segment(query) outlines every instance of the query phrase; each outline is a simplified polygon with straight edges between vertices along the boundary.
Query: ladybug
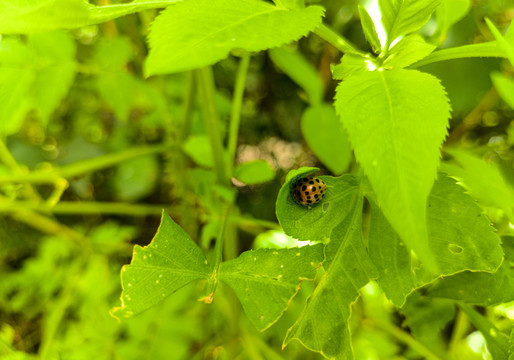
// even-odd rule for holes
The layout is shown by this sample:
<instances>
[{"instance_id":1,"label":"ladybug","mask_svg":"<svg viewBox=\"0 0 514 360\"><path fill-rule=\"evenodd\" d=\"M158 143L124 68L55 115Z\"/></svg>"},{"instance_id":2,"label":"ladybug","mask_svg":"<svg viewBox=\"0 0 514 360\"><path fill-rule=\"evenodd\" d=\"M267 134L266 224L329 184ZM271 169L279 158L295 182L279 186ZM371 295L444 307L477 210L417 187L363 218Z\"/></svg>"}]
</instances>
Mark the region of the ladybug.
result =
<instances>
[{"instance_id":1,"label":"ladybug","mask_svg":"<svg viewBox=\"0 0 514 360\"><path fill-rule=\"evenodd\" d=\"M312 205L318 203L323 197L326 191L326 183L321 179L317 177L306 177L302 178L295 182L291 194L294 199L301 205L306 206Z\"/></svg>"}]
</instances>

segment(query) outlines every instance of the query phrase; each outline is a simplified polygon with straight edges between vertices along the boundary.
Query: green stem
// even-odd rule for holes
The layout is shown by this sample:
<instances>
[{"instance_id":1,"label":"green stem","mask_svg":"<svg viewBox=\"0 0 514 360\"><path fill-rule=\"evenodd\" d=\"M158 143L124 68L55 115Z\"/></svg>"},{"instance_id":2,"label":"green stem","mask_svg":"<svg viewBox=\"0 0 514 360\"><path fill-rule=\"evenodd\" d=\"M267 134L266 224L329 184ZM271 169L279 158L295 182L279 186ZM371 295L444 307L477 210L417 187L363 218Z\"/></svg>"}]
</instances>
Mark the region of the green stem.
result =
<instances>
[{"instance_id":1,"label":"green stem","mask_svg":"<svg viewBox=\"0 0 514 360\"><path fill-rule=\"evenodd\" d=\"M369 55L359 50L352 44L348 40L341 36L331 29L326 26L327 25L322 24L314 30L314 33L332 45L339 50L344 53L351 53L367 57Z\"/></svg>"},{"instance_id":2,"label":"green stem","mask_svg":"<svg viewBox=\"0 0 514 360\"><path fill-rule=\"evenodd\" d=\"M383 330L391 335L401 342L409 346L413 350L419 354L423 356L423 358L430 360L443 360L441 357L434 353L428 348L423 344L406 332L393 325L388 322L377 319L372 319L372 325Z\"/></svg>"},{"instance_id":3,"label":"green stem","mask_svg":"<svg viewBox=\"0 0 514 360\"><path fill-rule=\"evenodd\" d=\"M0 213L8 213L16 211L35 211L46 214L67 215L91 215L104 214L134 216L161 216L163 208L169 210L168 205L156 205L134 204L118 202L74 202L62 201L52 206L51 204L31 201L6 201L0 203Z\"/></svg>"},{"instance_id":4,"label":"green stem","mask_svg":"<svg viewBox=\"0 0 514 360\"><path fill-rule=\"evenodd\" d=\"M224 209L219 227L218 232L216 239L214 251L214 258L212 262L211 269L211 274L205 286L202 297L198 300L207 303L211 303L217 286L220 266L223 261L223 248L225 233L231 208L230 204Z\"/></svg>"},{"instance_id":5,"label":"green stem","mask_svg":"<svg viewBox=\"0 0 514 360\"><path fill-rule=\"evenodd\" d=\"M232 105L232 109L231 113L228 144L229 174L232 175L233 168L235 160L238 136L240 123L243 98L250 59L250 55L246 52L241 59L239 65L236 76Z\"/></svg>"},{"instance_id":6,"label":"green stem","mask_svg":"<svg viewBox=\"0 0 514 360\"><path fill-rule=\"evenodd\" d=\"M229 178L226 171L226 164L221 134L220 131L220 122L216 108L215 101L215 87L213 74L211 67L205 67L197 71L199 87L199 91L206 128L210 141L215 167L218 182L223 185L229 185Z\"/></svg>"},{"instance_id":7,"label":"green stem","mask_svg":"<svg viewBox=\"0 0 514 360\"><path fill-rule=\"evenodd\" d=\"M434 52L423 59L410 66L410 68L416 68L437 62L463 58L484 57L506 57L504 52L498 47L496 41L491 41L493 42L480 43L439 50Z\"/></svg>"},{"instance_id":8,"label":"green stem","mask_svg":"<svg viewBox=\"0 0 514 360\"><path fill-rule=\"evenodd\" d=\"M456 354L458 347L459 343L466 333L469 327L469 323L466 317L463 312L457 309L457 312L451 337L449 342L448 351L451 354Z\"/></svg>"},{"instance_id":9,"label":"green stem","mask_svg":"<svg viewBox=\"0 0 514 360\"><path fill-rule=\"evenodd\" d=\"M70 178L85 174L116 165L123 162L137 157L162 152L170 149L170 145L156 145L150 146L137 147L116 153L108 154L78 162L48 171L42 170L36 171L26 174L13 174L0 176L0 184L17 182L38 183L54 183L64 178Z\"/></svg>"},{"instance_id":10,"label":"green stem","mask_svg":"<svg viewBox=\"0 0 514 360\"><path fill-rule=\"evenodd\" d=\"M185 96L183 106L183 111L181 121L182 126L179 139L181 143L186 139L189 134L191 126L191 115L193 108L195 96L195 90L196 90L194 78L194 74L191 70L187 74L186 83Z\"/></svg>"}]
</instances>

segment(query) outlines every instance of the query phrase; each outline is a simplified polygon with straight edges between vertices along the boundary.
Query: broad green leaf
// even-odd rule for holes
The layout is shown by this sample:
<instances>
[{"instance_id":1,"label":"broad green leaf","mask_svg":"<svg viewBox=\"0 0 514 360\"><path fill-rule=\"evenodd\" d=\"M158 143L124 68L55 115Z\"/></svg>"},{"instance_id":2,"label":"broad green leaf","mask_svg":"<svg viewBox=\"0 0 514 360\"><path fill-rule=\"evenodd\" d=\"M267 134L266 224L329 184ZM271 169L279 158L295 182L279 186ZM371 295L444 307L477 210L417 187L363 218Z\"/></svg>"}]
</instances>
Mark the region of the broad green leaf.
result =
<instances>
[{"instance_id":1,"label":"broad green leaf","mask_svg":"<svg viewBox=\"0 0 514 360\"><path fill-rule=\"evenodd\" d=\"M255 160L253 161L249 161L244 163L238 164L234 171L234 177L243 183L248 185L252 185L264 183L272 180L275 176L275 171L267 161L263 160Z\"/></svg>"},{"instance_id":2,"label":"broad green leaf","mask_svg":"<svg viewBox=\"0 0 514 360\"><path fill-rule=\"evenodd\" d=\"M514 262L514 237L503 237L502 239L505 252L505 257L501 266L495 273L473 272L468 271L438 280L430 289L428 293L429 296L446 298L458 300L471 304L485 306L489 306L509 302L514 300L514 269L512 265Z\"/></svg>"},{"instance_id":3,"label":"broad green leaf","mask_svg":"<svg viewBox=\"0 0 514 360\"><path fill-rule=\"evenodd\" d=\"M350 145L347 136L344 131L333 106L326 104L307 108L302 116L301 123L301 127L304 138L312 151L325 166L333 173L337 175L341 174L347 169L351 162L352 156Z\"/></svg>"},{"instance_id":4,"label":"broad green leaf","mask_svg":"<svg viewBox=\"0 0 514 360\"><path fill-rule=\"evenodd\" d=\"M509 59L510 63L514 66L514 42L513 40L511 44L503 36L490 20L487 17L485 20L497 43L500 49L504 52L506 57Z\"/></svg>"},{"instance_id":5,"label":"broad green leaf","mask_svg":"<svg viewBox=\"0 0 514 360\"><path fill-rule=\"evenodd\" d=\"M434 45L426 43L424 39L418 34L412 34L404 37L397 43L393 47L390 51L388 56L383 65L386 68L401 68L406 67L428 56L436 47Z\"/></svg>"},{"instance_id":6,"label":"broad green leaf","mask_svg":"<svg viewBox=\"0 0 514 360\"><path fill-rule=\"evenodd\" d=\"M361 25L363 29L364 34L367 40L375 53L379 53L381 49L381 44L373 21L371 17L365 8L359 5L358 8L361 21Z\"/></svg>"},{"instance_id":7,"label":"broad green leaf","mask_svg":"<svg viewBox=\"0 0 514 360\"><path fill-rule=\"evenodd\" d=\"M413 335L417 338L429 341L437 337L440 332L455 316L455 305L453 301L445 299L438 299L423 297L417 292L413 292L399 311L406 317L402 325L409 327Z\"/></svg>"},{"instance_id":8,"label":"broad green leaf","mask_svg":"<svg viewBox=\"0 0 514 360\"><path fill-rule=\"evenodd\" d=\"M300 248L282 249L264 249L244 252L238 258L222 263L220 269L219 278L233 288L251 322L262 332L276 322L288 307L290 302L298 291L303 280L313 280L316 275L316 271L323 259L323 244L306 246Z\"/></svg>"},{"instance_id":9,"label":"broad green leaf","mask_svg":"<svg viewBox=\"0 0 514 360\"><path fill-rule=\"evenodd\" d=\"M503 100L514 110L514 79L511 77L498 72L492 72L491 77L492 81L496 89Z\"/></svg>"},{"instance_id":10,"label":"broad green leaf","mask_svg":"<svg viewBox=\"0 0 514 360\"><path fill-rule=\"evenodd\" d=\"M436 32L439 37L441 42L446 38L446 35L451 27L465 16L468 12L470 8L470 0L442 0L440 5L436 8L436 20L437 28Z\"/></svg>"},{"instance_id":11,"label":"broad green leaf","mask_svg":"<svg viewBox=\"0 0 514 360\"><path fill-rule=\"evenodd\" d=\"M418 30L429 20L431 15L441 2L441 0L379 0L379 4L382 15L382 21L388 37L386 49L396 39L400 36L409 34Z\"/></svg>"},{"instance_id":12,"label":"broad green leaf","mask_svg":"<svg viewBox=\"0 0 514 360\"><path fill-rule=\"evenodd\" d=\"M341 63L332 67L332 74L334 79L343 80L354 73L363 72L370 70L370 67L373 71L377 67L372 60L355 54L347 53L341 58Z\"/></svg>"},{"instance_id":13,"label":"broad green leaf","mask_svg":"<svg viewBox=\"0 0 514 360\"><path fill-rule=\"evenodd\" d=\"M376 276L376 271L367 254L362 237L362 196L355 196L351 201L351 210L340 224L335 228L330 236L330 240L325 250L326 259L324 263L325 272L319 283L308 300L305 308L295 324L288 331L284 342L286 346L291 340L296 339L309 349L319 352L327 358L336 359L352 359L353 355L348 321L351 314L351 304L357 299L360 289Z\"/></svg>"},{"instance_id":14,"label":"broad green leaf","mask_svg":"<svg viewBox=\"0 0 514 360\"><path fill-rule=\"evenodd\" d=\"M0 34L7 34L18 33L16 34L43 32L58 29L68 29L101 23L122 16L147 9L163 7L176 2L180 0L145 1L141 0L136 0L130 3L105 6L94 6L82 0L37 0L33 1L17 0L0 0Z\"/></svg>"},{"instance_id":15,"label":"broad green leaf","mask_svg":"<svg viewBox=\"0 0 514 360\"><path fill-rule=\"evenodd\" d=\"M161 223L151 243L145 247L135 246L131 263L122 267L121 278L123 291L121 297L121 307L114 308L111 312L116 318L128 318L148 309L179 289L194 280L207 279L211 273L205 256L200 249L191 239L188 234L167 215L163 212Z\"/></svg>"},{"instance_id":16,"label":"broad green leaf","mask_svg":"<svg viewBox=\"0 0 514 360\"><path fill-rule=\"evenodd\" d=\"M460 166L448 162L444 162L441 167L442 170L460 179L464 187L469 191L470 195L477 199L485 205L495 206L503 210L512 221L514 218L514 188L506 182L498 166L494 163L487 163L482 159L464 151L455 149L447 149L446 152L453 156Z\"/></svg>"},{"instance_id":17,"label":"broad green leaf","mask_svg":"<svg viewBox=\"0 0 514 360\"><path fill-rule=\"evenodd\" d=\"M129 38L124 36L121 36L113 39L107 38L100 38L98 42L95 45L95 52L93 58L95 65L104 68L102 69L117 70L124 69L127 63L128 62L133 59L135 53Z\"/></svg>"},{"instance_id":18,"label":"broad green leaf","mask_svg":"<svg viewBox=\"0 0 514 360\"><path fill-rule=\"evenodd\" d=\"M209 168L213 167L214 162L211 150L209 139L207 135L191 135L186 141L183 146L184 152L188 155L198 164Z\"/></svg>"},{"instance_id":19,"label":"broad green leaf","mask_svg":"<svg viewBox=\"0 0 514 360\"><path fill-rule=\"evenodd\" d=\"M498 329L498 328L485 317L468 305L460 303L459 306L464 313L466 314L470 321L483 335L486 341L488 350L492 356L493 360L502 360L508 358L509 346L509 337Z\"/></svg>"},{"instance_id":20,"label":"broad green leaf","mask_svg":"<svg viewBox=\"0 0 514 360\"><path fill-rule=\"evenodd\" d=\"M168 8L157 17L152 26L149 38L150 52L145 65L146 76L159 74L180 72L213 64L227 57L230 51L236 48L248 51L259 51L279 46L301 38L320 24L324 10L318 6L311 6L305 9L291 10L276 7L266 2L255 0L198 0L182 2Z\"/></svg>"},{"instance_id":21,"label":"broad green leaf","mask_svg":"<svg viewBox=\"0 0 514 360\"><path fill-rule=\"evenodd\" d=\"M291 195L291 191L297 179L310 175L318 170L315 168L301 168L297 170L290 171L278 195L276 205L276 212L277 218L285 233L300 240L313 240L320 241L329 237L332 231L346 216L352 208L352 199L356 197L359 191L359 182L355 177L348 175L334 178L329 176L319 176L326 182L327 188L326 193L321 201L313 206L303 206L297 203Z\"/></svg>"},{"instance_id":22,"label":"broad green leaf","mask_svg":"<svg viewBox=\"0 0 514 360\"><path fill-rule=\"evenodd\" d=\"M46 124L50 116L66 94L73 81L77 64L74 59L75 55L75 43L69 35L62 32L47 33L28 36L28 43L23 43L19 39L11 38L0 40L0 96L2 103L0 110L0 133L8 135L18 132L28 111L35 108L42 122Z\"/></svg>"},{"instance_id":23,"label":"broad green leaf","mask_svg":"<svg viewBox=\"0 0 514 360\"><path fill-rule=\"evenodd\" d=\"M105 100L112 109L117 119L122 122L128 122L131 109L133 108L138 94L137 89L138 85L138 79L128 73L120 71L108 71L99 73L95 80L97 89L103 100Z\"/></svg>"},{"instance_id":24,"label":"broad green leaf","mask_svg":"<svg viewBox=\"0 0 514 360\"><path fill-rule=\"evenodd\" d=\"M429 250L434 254L440 272L430 272L424 267L419 265L394 231L374 202L370 200L372 208L368 245L371 258L379 272L379 282L386 295L395 305L400 306L404 303L406 295L418 288L442 276L448 276L465 270L494 272L501 263L502 251L499 238L494 232L489 221L481 212L480 208L468 194L452 179L440 173L439 179L435 183L429 198L427 206L427 222L429 234Z\"/></svg>"},{"instance_id":25,"label":"broad green leaf","mask_svg":"<svg viewBox=\"0 0 514 360\"><path fill-rule=\"evenodd\" d=\"M509 360L514 360L514 329L513 327L510 334L509 343Z\"/></svg>"},{"instance_id":26,"label":"broad green leaf","mask_svg":"<svg viewBox=\"0 0 514 360\"><path fill-rule=\"evenodd\" d=\"M281 47L279 48L274 48L269 51L269 55L273 62L278 67L303 89L307 95L307 98L311 105L317 105L322 102L324 93L324 85L320 76L315 69L298 51L294 51L285 47Z\"/></svg>"},{"instance_id":27,"label":"broad green leaf","mask_svg":"<svg viewBox=\"0 0 514 360\"><path fill-rule=\"evenodd\" d=\"M420 260L427 266L435 270L436 266L435 254L429 248L426 224L426 202L435 178L440 156L440 147L446 135L450 108L445 92L438 79L428 74L412 70L399 69L390 71L379 71L356 74L349 77L338 86L335 104L336 109L347 132L357 160L361 165L369 179L383 212L408 247L415 251Z\"/></svg>"}]
</instances>

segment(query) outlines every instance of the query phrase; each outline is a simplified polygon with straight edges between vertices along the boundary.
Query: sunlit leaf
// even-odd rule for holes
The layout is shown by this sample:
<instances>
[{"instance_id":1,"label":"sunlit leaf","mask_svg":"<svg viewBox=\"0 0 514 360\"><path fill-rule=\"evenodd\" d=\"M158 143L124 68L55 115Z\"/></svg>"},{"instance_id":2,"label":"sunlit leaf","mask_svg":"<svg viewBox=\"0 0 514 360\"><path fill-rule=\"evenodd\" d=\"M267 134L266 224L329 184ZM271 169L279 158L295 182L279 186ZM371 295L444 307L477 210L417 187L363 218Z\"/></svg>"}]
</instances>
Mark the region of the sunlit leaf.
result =
<instances>
[{"instance_id":1,"label":"sunlit leaf","mask_svg":"<svg viewBox=\"0 0 514 360\"><path fill-rule=\"evenodd\" d=\"M416 71L399 69L399 70L367 72L350 76L338 86L335 104L336 109L349 136L356 158L366 173L375 192L382 210L407 246L415 251L418 257L429 267L434 270L437 266L434 254L428 244L428 234L426 226L426 202L435 178L440 156L440 147L446 135L450 108L445 92L438 79L428 74Z\"/></svg>"},{"instance_id":2,"label":"sunlit leaf","mask_svg":"<svg viewBox=\"0 0 514 360\"><path fill-rule=\"evenodd\" d=\"M351 304L356 300L360 288L368 283L370 279L376 277L376 271L367 254L362 237L362 197L354 196L351 202L351 210L340 224L333 231L325 251L326 259L324 263L325 273L318 284L314 292L310 297L304 310L294 325L288 330L284 343L286 345L295 338L309 349L322 353L325 357L341 359L352 359L353 355L348 321L351 314Z\"/></svg>"},{"instance_id":3,"label":"sunlit leaf","mask_svg":"<svg viewBox=\"0 0 514 360\"><path fill-rule=\"evenodd\" d=\"M348 167L351 161L352 155L347 135L344 131L333 106L325 104L314 107L308 107L302 115L301 124L302 133L307 143L312 151L325 166L336 175L342 174Z\"/></svg>"},{"instance_id":4,"label":"sunlit leaf","mask_svg":"<svg viewBox=\"0 0 514 360\"><path fill-rule=\"evenodd\" d=\"M323 245L318 245L287 249L263 249L245 252L235 259L222 263L219 278L231 286L241 302L246 314L254 325L260 330L264 330L276 322L289 305L290 301L300 289L302 280L313 280L316 275L316 271L323 259Z\"/></svg>"},{"instance_id":5,"label":"sunlit leaf","mask_svg":"<svg viewBox=\"0 0 514 360\"><path fill-rule=\"evenodd\" d=\"M32 33L48 31L58 29L70 29L103 22L139 11L153 8L164 7L180 0L170 0L150 1L136 0L131 3L102 6L94 6L82 0L38 0L34 1L14 0L0 0L0 34L23 33Z\"/></svg>"},{"instance_id":6,"label":"sunlit leaf","mask_svg":"<svg viewBox=\"0 0 514 360\"><path fill-rule=\"evenodd\" d=\"M428 245L431 252L436 254L435 259L439 268L439 272L432 272L416 263L416 259L412 258L411 254L393 230L376 205L371 201L372 209L368 247L369 245L370 256L379 272L379 283L389 299L399 307L403 304L406 296L413 290L433 281L442 275L447 276L467 270L494 272L501 263L503 253L500 244L500 239L495 233L489 222L473 199L452 179L440 173L439 179L435 183L429 198L427 206L427 219L429 235Z\"/></svg>"},{"instance_id":7,"label":"sunlit leaf","mask_svg":"<svg viewBox=\"0 0 514 360\"><path fill-rule=\"evenodd\" d=\"M118 318L128 318L152 307L182 287L194 280L207 279L209 275L209 266L204 254L200 249L191 239L188 234L165 213L163 214L160 226L151 243L145 247L135 246L131 263L123 267L121 277L123 291L121 297L121 307L114 308L111 313Z\"/></svg>"},{"instance_id":8,"label":"sunlit leaf","mask_svg":"<svg viewBox=\"0 0 514 360\"><path fill-rule=\"evenodd\" d=\"M237 48L249 51L259 51L275 47L297 40L319 25L324 11L320 6L311 6L304 9L290 10L276 7L266 2L255 0L199 0L195 1L184 1L166 9L157 17L152 26L149 38L150 52L146 62L145 71L147 75L181 72L210 65L227 57L230 51Z\"/></svg>"},{"instance_id":9,"label":"sunlit leaf","mask_svg":"<svg viewBox=\"0 0 514 360\"><path fill-rule=\"evenodd\" d=\"M460 20L469 12L470 6L470 0L442 0L440 5L436 8L436 16L437 32L443 41L451 27Z\"/></svg>"},{"instance_id":10,"label":"sunlit leaf","mask_svg":"<svg viewBox=\"0 0 514 360\"><path fill-rule=\"evenodd\" d=\"M364 34L367 40L371 46L373 50L377 53L381 50L381 44L375 26L371 17L365 8L359 5L358 9Z\"/></svg>"},{"instance_id":11,"label":"sunlit leaf","mask_svg":"<svg viewBox=\"0 0 514 360\"><path fill-rule=\"evenodd\" d=\"M492 81L496 89L503 100L514 110L514 78L503 74L498 72L492 72L491 77Z\"/></svg>"},{"instance_id":12,"label":"sunlit leaf","mask_svg":"<svg viewBox=\"0 0 514 360\"><path fill-rule=\"evenodd\" d=\"M397 43L393 47L390 51L388 57L384 62L384 67L389 68L401 68L406 67L428 56L437 46L427 43L419 34L412 34L404 37Z\"/></svg>"},{"instance_id":13,"label":"sunlit leaf","mask_svg":"<svg viewBox=\"0 0 514 360\"><path fill-rule=\"evenodd\" d=\"M390 44L400 36L409 34L418 30L429 20L431 15L438 6L441 0L379 0L380 9L381 11L383 24L388 36L388 44Z\"/></svg>"}]
</instances>

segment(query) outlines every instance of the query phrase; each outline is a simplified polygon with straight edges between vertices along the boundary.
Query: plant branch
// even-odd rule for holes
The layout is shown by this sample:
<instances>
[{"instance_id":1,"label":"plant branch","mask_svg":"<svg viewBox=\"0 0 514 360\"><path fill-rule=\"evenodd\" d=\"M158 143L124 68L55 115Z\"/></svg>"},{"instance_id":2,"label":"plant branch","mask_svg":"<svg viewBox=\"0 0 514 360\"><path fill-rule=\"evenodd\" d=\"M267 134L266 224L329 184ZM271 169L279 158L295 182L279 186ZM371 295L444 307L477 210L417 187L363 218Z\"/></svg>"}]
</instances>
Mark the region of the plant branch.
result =
<instances>
[{"instance_id":1,"label":"plant branch","mask_svg":"<svg viewBox=\"0 0 514 360\"><path fill-rule=\"evenodd\" d=\"M229 174L232 175L236 154L237 143L240 123L243 98L250 59L250 55L245 52L239 63L235 82L230 121L228 145Z\"/></svg>"},{"instance_id":2,"label":"plant branch","mask_svg":"<svg viewBox=\"0 0 514 360\"><path fill-rule=\"evenodd\" d=\"M395 326L385 321L377 319L371 319L373 320L368 320L373 326L382 330L388 333L404 344L408 345L411 349L415 351L426 359L431 360L445 360L433 352L427 347L416 339L406 332Z\"/></svg>"},{"instance_id":3,"label":"plant branch","mask_svg":"<svg viewBox=\"0 0 514 360\"><path fill-rule=\"evenodd\" d=\"M215 89L213 73L211 67L205 67L197 71L199 90L203 113L207 131L210 140L211 150L213 155L216 173L218 182L223 185L229 185L229 178L226 171L226 164L221 134L220 131L220 122L215 103Z\"/></svg>"},{"instance_id":4,"label":"plant branch","mask_svg":"<svg viewBox=\"0 0 514 360\"><path fill-rule=\"evenodd\" d=\"M505 57L505 53L498 47L496 41L491 41L493 42L480 43L439 50L432 53L423 59L410 66L410 68L418 68L436 62L463 58L484 57Z\"/></svg>"},{"instance_id":5,"label":"plant branch","mask_svg":"<svg viewBox=\"0 0 514 360\"><path fill-rule=\"evenodd\" d=\"M24 174L0 175L0 184L21 182L46 184L58 182L63 178L71 178L98 170L116 165L120 163L137 157L162 152L170 149L170 145L155 145L151 146L136 147L131 149L115 153L104 155L90 159L76 162L72 164L50 170L40 170Z\"/></svg>"},{"instance_id":6,"label":"plant branch","mask_svg":"<svg viewBox=\"0 0 514 360\"><path fill-rule=\"evenodd\" d=\"M322 23L321 25L314 30L314 33L332 45L337 49L344 53L351 53L367 57L369 55L359 50L349 41Z\"/></svg>"}]
</instances>

